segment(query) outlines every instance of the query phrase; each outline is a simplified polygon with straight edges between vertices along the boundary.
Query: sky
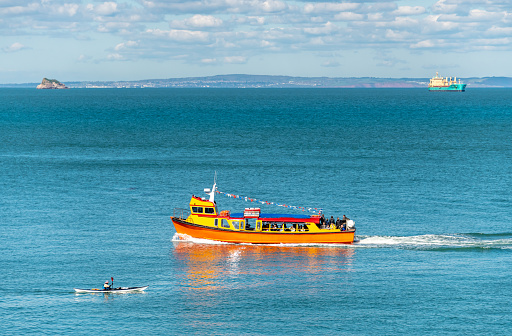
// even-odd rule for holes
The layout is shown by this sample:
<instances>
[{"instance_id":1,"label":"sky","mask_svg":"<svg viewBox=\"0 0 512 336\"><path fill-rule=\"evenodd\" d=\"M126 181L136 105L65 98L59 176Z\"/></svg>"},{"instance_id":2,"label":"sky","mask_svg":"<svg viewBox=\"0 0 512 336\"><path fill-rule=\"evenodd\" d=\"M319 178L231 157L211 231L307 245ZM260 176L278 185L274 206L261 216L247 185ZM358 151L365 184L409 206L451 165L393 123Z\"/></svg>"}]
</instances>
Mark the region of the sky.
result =
<instances>
[{"instance_id":1,"label":"sky","mask_svg":"<svg viewBox=\"0 0 512 336\"><path fill-rule=\"evenodd\" d=\"M189 77L229 74L347 77L432 77L438 71L440 76L474 77L497 76L512 76L512 0L423 0L401 1L392 0L304 1L269 0L119 0L112 1L62 0L0 0L0 83L37 83L44 77L67 81L116 81Z\"/></svg>"}]
</instances>

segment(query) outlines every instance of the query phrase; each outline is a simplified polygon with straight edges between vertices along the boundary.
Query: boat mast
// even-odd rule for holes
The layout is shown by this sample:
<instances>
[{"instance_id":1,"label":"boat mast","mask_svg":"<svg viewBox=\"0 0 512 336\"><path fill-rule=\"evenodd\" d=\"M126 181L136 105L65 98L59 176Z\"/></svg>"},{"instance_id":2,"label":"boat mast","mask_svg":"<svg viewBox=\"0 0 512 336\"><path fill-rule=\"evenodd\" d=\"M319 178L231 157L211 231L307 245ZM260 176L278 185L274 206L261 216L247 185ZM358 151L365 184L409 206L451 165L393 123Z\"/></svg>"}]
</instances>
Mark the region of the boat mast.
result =
<instances>
[{"instance_id":1,"label":"boat mast","mask_svg":"<svg viewBox=\"0 0 512 336\"><path fill-rule=\"evenodd\" d=\"M216 177L217 175L215 170L214 181L214 183L212 188L211 191L208 192L206 188L205 192L209 195L209 200L210 202L214 202L216 187Z\"/></svg>"}]
</instances>

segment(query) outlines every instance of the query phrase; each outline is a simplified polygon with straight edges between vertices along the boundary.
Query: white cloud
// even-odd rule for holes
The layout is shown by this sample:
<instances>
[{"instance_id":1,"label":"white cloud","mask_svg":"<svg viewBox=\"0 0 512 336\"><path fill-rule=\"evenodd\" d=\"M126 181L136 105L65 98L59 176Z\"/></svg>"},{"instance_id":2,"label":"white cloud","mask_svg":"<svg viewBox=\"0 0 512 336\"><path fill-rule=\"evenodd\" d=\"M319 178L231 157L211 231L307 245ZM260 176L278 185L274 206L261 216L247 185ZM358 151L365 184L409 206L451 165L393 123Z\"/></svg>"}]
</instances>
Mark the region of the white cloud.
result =
<instances>
[{"instance_id":1,"label":"white cloud","mask_svg":"<svg viewBox=\"0 0 512 336\"><path fill-rule=\"evenodd\" d=\"M207 42L208 40L209 34L206 32L197 31L185 30L177 30L173 29L168 32L168 37L173 40L180 41L196 41Z\"/></svg>"},{"instance_id":2,"label":"white cloud","mask_svg":"<svg viewBox=\"0 0 512 336\"><path fill-rule=\"evenodd\" d=\"M171 21L170 26L174 28L210 28L219 27L223 25L223 20L215 17L211 15L205 15L197 14L189 18L182 20L177 20Z\"/></svg>"},{"instance_id":3,"label":"white cloud","mask_svg":"<svg viewBox=\"0 0 512 336\"><path fill-rule=\"evenodd\" d=\"M334 60L330 60L322 62L321 66L324 67L339 67L341 65L338 61Z\"/></svg>"},{"instance_id":4,"label":"white cloud","mask_svg":"<svg viewBox=\"0 0 512 336\"><path fill-rule=\"evenodd\" d=\"M311 28L304 28L304 32L314 35L326 35L331 33L338 29L337 28L337 27L330 22L327 22L325 25L317 27Z\"/></svg>"},{"instance_id":5,"label":"white cloud","mask_svg":"<svg viewBox=\"0 0 512 336\"><path fill-rule=\"evenodd\" d=\"M209 33L200 31L185 30L173 29L166 31L158 29L149 29L145 32L151 36L161 38L172 40L179 42L191 43L198 42L204 43L209 41Z\"/></svg>"},{"instance_id":6,"label":"white cloud","mask_svg":"<svg viewBox=\"0 0 512 336\"><path fill-rule=\"evenodd\" d=\"M98 15L103 16L109 16L117 12L118 10L118 6L116 2L105 2L103 3L98 5L88 4L86 8Z\"/></svg>"},{"instance_id":7,"label":"white cloud","mask_svg":"<svg viewBox=\"0 0 512 336\"><path fill-rule=\"evenodd\" d=\"M432 48L436 45L435 44L433 41L429 40L425 40L417 43L412 44L410 47L414 49Z\"/></svg>"},{"instance_id":8,"label":"white cloud","mask_svg":"<svg viewBox=\"0 0 512 336\"><path fill-rule=\"evenodd\" d=\"M411 33L406 31L396 31L391 29L387 29L386 32L385 37L390 41L405 41L410 39L413 37Z\"/></svg>"},{"instance_id":9,"label":"white cloud","mask_svg":"<svg viewBox=\"0 0 512 336\"><path fill-rule=\"evenodd\" d=\"M227 63L229 63L242 64L247 62L247 58L242 56L228 56L224 58L224 62Z\"/></svg>"},{"instance_id":10,"label":"white cloud","mask_svg":"<svg viewBox=\"0 0 512 336\"><path fill-rule=\"evenodd\" d=\"M481 21L479 22L485 21L489 21L494 22L502 20L505 17L506 13L502 12L492 12L480 9L474 9L469 11L469 20L472 22Z\"/></svg>"},{"instance_id":11,"label":"white cloud","mask_svg":"<svg viewBox=\"0 0 512 336\"><path fill-rule=\"evenodd\" d=\"M172 15L181 14L190 14L235 13L250 13L254 14L265 13L269 14L284 12L290 9L289 1L269 0L264 1L258 0L195 0L190 1L182 0L174 1L158 0L156 1L142 1L142 3L147 10L156 13Z\"/></svg>"},{"instance_id":12,"label":"white cloud","mask_svg":"<svg viewBox=\"0 0 512 336\"><path fill-rule=\"evenodd\" d=\"M424 7L420 6L401 6L397 9L391 13L398 16L407 15L418 15L423 14L427 11Z\"/></svg>"},{"instance_id":13,"label":"white cloud","mask_svg":"<svg viewBox=\"0 0 512 336\"><path fill-rule=\"evenodd\" d=\"M451 21L447 21L439 20L441 16L428 16L423 20L422 25L422 30L424 33L431 34L442 32L454 31L460 27L458 23Z\"/></svg>"},{"instance_id":14,"label":"white cloud","mask_svg":"<svg viewBox=\"0 0 512 336\"><path fill-rule=\"evenodd\" d=\"M320 3L309 3L304 6L304 13L308 14L331 13L336 13L349 11L353 11L361 7L361 5L357 3L336 3L322 2Z\"/></svg>"},{"instance_id":15,"label":"white cloud","mask_svg":"<svg viewBox=\"0 0 512 336\"><path fill-rule=\"evenodd\" d=\"M507 37L512 36L512 27L501 27L493 26L487 30L487 34L493 36L503 36Z\"/></svg>"},{"instance_id":16,"label":"white cloud","mask_svg":"<svg viewBox=\"0 0 512 336\"><path fill-rule=\"evenodd\" d=\"M300 54L316 55L337 50L358 53L386 50L402 54L413 51L416 55L430 53L471 52L477 50L512 50L512 43L508 43L512 35L512 2L504 0L422 0L413 2L391 0L165 0L0 0L0 33L2 37L15 39L19 45L4 46L2 52L13 52L26 49L22 44L31 44L37 38L50 38L62 49L77 41L88 43L87 55L107 55L108 60L148 60L166 62L179 59L195 65L256 64L262 59L286 58L293 54L293 59L299 59ZM317 68L334 66L322 58L313 62ZM78 59L75 50L68 59ZM320 56L310 56L309 61ZM85 56L78 61L89 60Z\"/></svg>"},{"instance_id":17,"label":"white cloud","mask_svg":"<svg viewBox=\"0 0 512 336\"><path fill-rule=\"evenodd\" d=\"M204 58L206 59L201 59L200 62L204 64L213 64L217 63L217 59L213 58Z\"/></svg>"},{"instance_id":18,"label":"white cloud","mask_svg":"<svg viewBox=\"0 0 512 336\"><path fill-rule=\"evenodd\" d=\"M124 57L121 54L117 53L112 53L114 54L109 54L107 57L108 60L116 61L119 60L123 60Z\"/></svg>"},{"instance_id":19,"label":"white cloud","mask_svg":"<svg viewBox=\"0 0 512 336\"><path fill-rule=\"evenodd\" d=\"M260 4L261 9L265 12L277 12L282 11L287 8L287 4L285 2L281 1L272 0L268 0L263 2Z\"/></svg>"},{"instance_id":20,"label":"white cloud","mask_svg":"<svg viewBox=\"0 0 512 336\"><path fill-rule=\"evenodd\" d=\"M9 46L2 49L4 52L13 53L11 52L16 52L27 48L22 44L18 42L15 42Z\"/></svg>"},{"instance_id":21,"label":"white cloud","mask_svg":"<svg viewBox=\"0 0 512 336\"><path fill-rule=\"evenodd\" d=\"M365 19L365 15L351 12L342 12L335 15L334 18L339 21L361 21Z\"/></svg>"},{"instance_id":22,"label":"white cloud","mask_svg":"<svg viewBox=\"0 0 512 336\"><path fill-rule=\"evenodd\" d=\"M260 46L263 48L270 48L275 46L275 42L271 42L266 40L262 40L260 43Z\"/></svg>"},{"instance_id":23,"label":"white cloud","mask_svg":"<svg viewBox=\"0 0 512 336\"><path fill-rule=\"evenodd\" d=\"M196 14L186 22L189 24L193 27L217 27L221 26L223 22L222 19L220 19L210 15L204 16L206 15L202 15Z\"/></svg>"},{"instance_id":24,"label":"white cloud","mask_svg":"<svg viewBox=\"0 0 512 336\"><path fill-rule=\"evenodd\" d=\"M133 47L138 46L138 42L134 41L129 41L121 43L120 43L115 46L114 50L119 51L124 49Z\"/></svg>"},{"instance_id":25,"label":"white cloud","mask_svg":"<svg viewBox=\"0 0 512 336\"><path fill-rule=\"evenodd\" d=\"M134 26L129 22L107 22L105 23L100 23L97 28L97 31L103 33L120 33L124 34L129 33L131 29Z\"/></svg>"},{"instance_id":26,"label":"white cloud","mask_svg":"<svg viewBox=\"0 0 512 336\"><path fill-rule=\"evenodd\" d=\"M80 6L77 4L74 4L66 3L62 5L48 6L42 6L37 8L42 12L46 12L51 15L56 16L72 17L76 15L78 13Z\"/></svg>"},{"instance_id":27,"label":"white cloud","mask_svg":"<svg viewBox=\"0 0 512 336\"><path fill-rule=\"evenodd\" d=\"M458 8L457 4L455 3L449 3L448 1L444 0L438 0L432 7L432 11L435 13L445 14L456 13Z\"/></svg>"},{"instance_id":28,"label":"white cloud","mask_svg":"<svg viewBox=\"0 0 512 336\"><path fill-rule=\"evenodd\" d=\"M31 3L26 6L19 5L3 7L2 9L0 6L0 15L4 16L5 17L14 16L25 15L36 14L41 8L40 4L36 3Z\"/></svg>"},{"instance_id":29,"label":"white cloud","mask_svg":"<svg viewBox=\"0 0 512 336\"><path fill-rule=\"evenodd\" d=\"M267 21L265 17L261 16L245 16L243 17L237 17L232 21L235 23L241 25L264 25Z\"/></svg>"},{"instance_id":30,"label":"white cloud","mask_svg":"<svg viewBox=\"0 0 512 336\"><path fill-rule=\"evenodd\" d=\"M92 57L87 55L82 54L78 57L77 61L80 62L86 62L92 59Z\"/></svg>"}]
</instances>

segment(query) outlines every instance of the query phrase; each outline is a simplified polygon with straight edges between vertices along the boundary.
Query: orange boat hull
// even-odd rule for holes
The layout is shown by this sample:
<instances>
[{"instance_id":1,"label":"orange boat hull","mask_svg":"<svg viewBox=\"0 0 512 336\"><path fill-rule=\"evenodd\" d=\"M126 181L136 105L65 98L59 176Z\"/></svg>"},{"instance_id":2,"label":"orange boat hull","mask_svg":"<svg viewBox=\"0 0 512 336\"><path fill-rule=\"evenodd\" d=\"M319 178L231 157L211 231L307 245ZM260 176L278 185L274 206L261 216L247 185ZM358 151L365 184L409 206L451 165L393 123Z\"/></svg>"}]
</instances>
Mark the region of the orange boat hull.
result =
<instances>
[{"instance_id":1,"label":"orange boat hull","mask_svg":"<svg viewBox=\"0 0 512 336\"><path fill-rule=\"evenodd\" d=\"M218 228L212 228L187 222L181 219L175 217L171 217L173 223L178 234L185 234L191 237L196 238L225 242L236 243L269 244L352 244L355 236L355 231L317 232L313 233L303 232L272 232L250 231L240 231L226 230Z\"/></svg>"}]
</instances>

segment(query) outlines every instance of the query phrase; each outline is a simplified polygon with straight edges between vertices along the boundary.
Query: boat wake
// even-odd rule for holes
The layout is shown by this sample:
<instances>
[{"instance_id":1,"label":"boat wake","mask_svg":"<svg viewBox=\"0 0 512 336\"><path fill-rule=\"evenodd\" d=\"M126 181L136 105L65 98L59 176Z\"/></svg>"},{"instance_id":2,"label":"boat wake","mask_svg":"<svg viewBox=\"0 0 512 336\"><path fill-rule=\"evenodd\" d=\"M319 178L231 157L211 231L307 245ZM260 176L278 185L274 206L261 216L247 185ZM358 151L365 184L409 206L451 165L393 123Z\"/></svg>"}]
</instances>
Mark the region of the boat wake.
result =
<instances>
[{"instance_id":1,"label":"boat wake","mask_svg":"<svg viewBox=\"0 0 512 336\"><path fill-rule=\"evenodd\" d=\"M308 246L323 247L364 248L390 248L416 250L436 251L467 250L512 250L512 233L497 233L493 234L475 233L466 233L464 234L427 235L407 236L357 236L353 244L349 245L345 244L277 244L277 246L294 246L303 247ZM185 234L181 234L175 233L172 239L173 242L187 242L200 244L221 245L241 245L239 244L229 243L191 237ZM270 246L276 246L276 244L270 244ZM254 245L252 244L241 244L244 245ZM256 244L260 246L265 244Z\"/></svg>"},{"instance_id":2,"label":"boat wake","mask_svg":"<svg viewBox=\"0 0 512 336\"><path fill-rule=\"evenodd\" d=\"M428 235L408 236L359 236L359 241L353 246L371 248L397 248L404 249L427 250L447 251L454 250L489 250L493 249L502 250L507 250L512 249L512 233L485 234L481 233L467 233L463 234Z\"/></svg>"}]
</instances>

